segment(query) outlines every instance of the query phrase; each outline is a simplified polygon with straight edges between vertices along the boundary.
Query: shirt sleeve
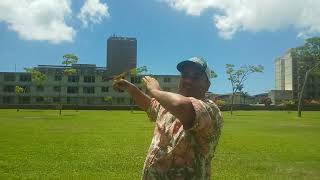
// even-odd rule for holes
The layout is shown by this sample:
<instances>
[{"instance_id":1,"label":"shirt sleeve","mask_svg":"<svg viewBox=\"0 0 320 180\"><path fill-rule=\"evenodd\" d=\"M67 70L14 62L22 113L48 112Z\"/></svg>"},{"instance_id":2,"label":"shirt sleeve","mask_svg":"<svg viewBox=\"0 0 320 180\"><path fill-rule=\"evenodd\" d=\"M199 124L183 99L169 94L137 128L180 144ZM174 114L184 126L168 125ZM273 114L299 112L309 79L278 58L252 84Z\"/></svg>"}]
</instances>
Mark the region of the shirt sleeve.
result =
<instances>
[{"instance_id":1,"label":"shirt sleeve","mask_svg":"<svg viewBox=\"0 0 320 180\"><path fill-rule=\"evenodd\" d=\"M155 122L157 120L158 114L160 110L161 106L159 102L154 98L152 98L150 102L150 104L147 110L147 114L150 120L151 121Z\"/></svg>"},{"instance_id":2,"label":"shirt sleeve","mask_svg":"<svg viewBox=\"0 0 320 180\"><path fill-rule=\"evenodd\" d=\"M190 99L194 108L196 117L195 116L194 126L187 130L187 131L195 133L197 137L204 139L210 139L214 133L214 131L221 128L222 124L222 116L220 111L216 105L212 102L212 105L211 103L207 103L197 99L190 97Z\"/></svg>"}]
</instances>

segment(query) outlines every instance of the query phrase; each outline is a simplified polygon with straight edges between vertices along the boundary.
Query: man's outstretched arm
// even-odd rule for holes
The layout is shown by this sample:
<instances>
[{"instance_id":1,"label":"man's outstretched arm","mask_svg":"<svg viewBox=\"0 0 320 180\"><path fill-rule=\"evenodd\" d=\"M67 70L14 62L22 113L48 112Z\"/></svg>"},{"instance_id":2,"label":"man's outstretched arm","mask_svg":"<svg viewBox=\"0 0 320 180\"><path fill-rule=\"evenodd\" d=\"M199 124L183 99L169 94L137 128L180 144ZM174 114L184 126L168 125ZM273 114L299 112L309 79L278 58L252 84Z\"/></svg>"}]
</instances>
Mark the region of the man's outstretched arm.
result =
<instances>
[{"instance_id":1,"label":"man's outstretched arm","mask_svg":"<svg viewBox=\"0 0 320 180\"><path fill-rule=\"evenodd\" d=\"M113 84L113 87L114 89L119 91L120 90L126 91L131 95L133 99L142 110L145 111L147 110L150 104L151 99L148 95L143 92L137 87L133 84L123 79L119 79L121 80L115 80Z\"/></svg>"},{"instance_id":2,"label":"man's outstretched arm","mask_svg":"<svg viewBox=\"0 0 320 180\"><path fill-rule=\"evenodd\" d=\"M143 80L146 85L150 95L156 99L161 105L176 117L178 118L183 125L184 129L188 129L192 127L194 125L194 121L196 116L194 108L191 101L188 97L183 96L179 94L163 91L160 90L159 84L155 79L148 76L147 76L143 78Z\"/></svg>"}]
</instances>

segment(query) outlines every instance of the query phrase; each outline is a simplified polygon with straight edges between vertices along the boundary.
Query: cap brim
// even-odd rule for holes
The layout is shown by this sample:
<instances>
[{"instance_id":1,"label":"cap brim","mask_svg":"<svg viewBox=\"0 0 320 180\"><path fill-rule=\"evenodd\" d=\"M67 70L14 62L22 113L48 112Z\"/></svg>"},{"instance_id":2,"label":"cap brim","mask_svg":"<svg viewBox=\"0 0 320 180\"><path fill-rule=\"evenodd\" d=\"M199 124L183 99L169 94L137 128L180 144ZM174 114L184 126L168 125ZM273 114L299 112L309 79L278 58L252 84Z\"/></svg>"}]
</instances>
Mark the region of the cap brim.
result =
<instances>
[{"instance_id":1,"label":"cap brim","mask_svg":"<svg viewBox=\"0 0 320 180\"><path fill-rule=\"evenodd\" d=\"M194 66L198 67L201 71L203 71L203 67L199 64L189 60L186 60L181 62L177 65L177 69L180 73L186 65Z\"/></svg>"}]
</instances>

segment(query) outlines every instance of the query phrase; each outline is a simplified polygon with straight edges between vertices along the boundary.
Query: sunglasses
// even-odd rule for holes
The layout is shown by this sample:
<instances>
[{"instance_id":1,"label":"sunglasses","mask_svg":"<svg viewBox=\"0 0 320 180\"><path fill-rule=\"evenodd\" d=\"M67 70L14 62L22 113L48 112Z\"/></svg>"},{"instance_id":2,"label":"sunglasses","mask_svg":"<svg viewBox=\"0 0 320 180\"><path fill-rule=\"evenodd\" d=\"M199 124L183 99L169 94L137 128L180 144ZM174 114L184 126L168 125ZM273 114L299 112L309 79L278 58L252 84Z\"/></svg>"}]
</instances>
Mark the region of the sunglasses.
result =
<instances>
[{"instance_id":1,"label":"sunglasses","mask_svg":"<svg viewBox=\"0 0 320 180\"><path fill-rule=\"evenodd\" d=\"M193 73L181 72L181 78L185 79L188 78L194 81L200 80L202 78L203 74L204 73L199 72Z\"/></svg>"}]
</instances>

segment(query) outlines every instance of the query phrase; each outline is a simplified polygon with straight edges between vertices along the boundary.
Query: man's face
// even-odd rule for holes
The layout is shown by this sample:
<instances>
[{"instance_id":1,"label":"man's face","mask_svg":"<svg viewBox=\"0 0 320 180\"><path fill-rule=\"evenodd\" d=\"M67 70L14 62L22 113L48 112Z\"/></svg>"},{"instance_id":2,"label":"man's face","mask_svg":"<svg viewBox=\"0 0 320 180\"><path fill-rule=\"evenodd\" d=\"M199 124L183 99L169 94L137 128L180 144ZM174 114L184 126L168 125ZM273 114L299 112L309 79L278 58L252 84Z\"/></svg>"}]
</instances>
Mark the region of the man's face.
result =
<instances>
[{"instance_id":1,"label":"man's face","mask_svg":"<svg viewBox=\"0 0 320 180\"><path fill-rule=\"evenodd\" d=\"M210 84L204 72L201 71L198 67L191 65L186 64L185 66L181 72L181 77L179 87L179 92L180 94L188 97L192 97L201 98L209 88Z\"/></svg>"}]
</instances>

